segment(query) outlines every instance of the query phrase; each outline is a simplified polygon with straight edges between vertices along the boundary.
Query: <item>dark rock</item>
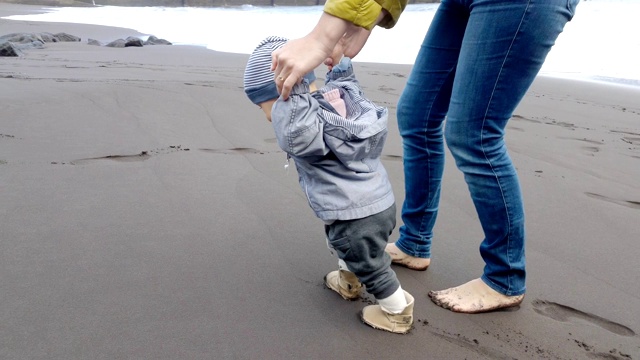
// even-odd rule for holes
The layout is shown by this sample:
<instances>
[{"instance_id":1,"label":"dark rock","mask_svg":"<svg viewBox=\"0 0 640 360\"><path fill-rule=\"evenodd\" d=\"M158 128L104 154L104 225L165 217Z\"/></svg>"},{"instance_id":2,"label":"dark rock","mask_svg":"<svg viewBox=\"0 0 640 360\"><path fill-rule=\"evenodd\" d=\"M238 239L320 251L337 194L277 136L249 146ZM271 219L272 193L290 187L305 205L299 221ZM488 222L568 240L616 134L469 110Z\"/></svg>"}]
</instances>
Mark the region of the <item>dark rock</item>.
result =
<instances>
[{"instance_id":1,"label":"dark rock","mask_svg":"<svg viewBox=\"0 0 640 360\"><path fill-rule=\"evenodd\" d=\"M34 33L14 33L8 34L0 37L0 41L3 40L10 41L10 42L22 44L37 43L41 46L45 42L40 34Z\"/></svg>"},{"instance_id":2,"label":"dark rock","mask_svg":"<svg viewBox=\"0 0 640 360\"><path fill-rule=\"evenodd\" d=\"M127 37L127 39L125 41L125 47L142 47L143 45L143 41L140 39L136 37Z\"/></svg>"},{"instance_id":3,"label":"dark rock","mask_svg":"<svg viewBox=\"0 0 640 360\"><path fill-rule=\"evenodd\" d=\"M41 40L46 43L57 42L59 41L53 34L44 32L46 33L41 33L37 34L39 35Z\"/></svg>"},{"instance_id":4,"label":"dark rock","mask_svg":"<svg viewBox=\"0 0 640 360\"><path fill-rule=\"evenodd\" d=\"M18 42L16 46L21 49L42 49L46 46L44 46L44 42L40 40L33 40L35 41L27 42Z\"/></svg>"},{"instance_id":5,"label":"dark rock","mask_svg":"<svg viewBox=\"0 0 640 360\"><path fill-rule=\"evenodd\" d=\"M79 37L65 33L52 34L47 32L43 32L41 33L12 33L0 36L0 44L2 44L1 56L17 56L21 55L21 50L34 48L39 49L44 48L44 44L63 41L65 42L70 41L80 41Z\"/></svg>"},{"instance_id":6,"label":"dark rock","mask_svg":"<svg viewBox=\"0 0 640 360\"><path fill-rule=\"evenodd\" d=\"M60 33L54 34L46 32L39 33L13 33L4 35L0 37L0 40L7 40L16 43L27 43L31 42L38 41L42 43L63 42L76 42L81 41L81 38L76 36L65 33Z\"/></svg>"},{"instance_id":7,"label":"dark rock","mask_svg":"<svg viewBox=\"0 0 640 360\"><path fill-rule=\"evenodd\" d=\"M144 45L172 45L172 43L164 39L160 39L155 36L151 35L144 43Z\"/></svg>"},{"instance_id":8,"label":"dark rock","mask_svg":"<svg viewBox=\"0 0 640 360\"><path fill-rule=\"evenodd\" d=\"M121 39L118 39L111 42L106 45L108 47L120 48L124 48L126 43L125 40Z\"/></svg>"},{"instance_id":9,"label":"dark rock","mask_svg":"<svg viewBox=\"0 0 640 360\"><path fill-rule=\"evenodd\" d=\"M60 42L80 42L82 38L66 33L60 33L54 34L46 32L40 33L13 33L0 36L0 52L1 56L18 56L22 55L21 50L32 48L44 48L45 43ZM145 41L136 37L131 36L124 39L117 39L103 46L118 48L131 47L142 47L145 45L173 45L169 41L152 36ZM102 46L103 44L97 40L88 38L87 42L89 45Z\"/></svg>"},{"instance_id":10,"label":"dark rock","mask_svg":"<svg viewBox=\"0 0 640 360\"><path fill-rule=\"evenodd\" d=\"M7 34L0 36L0 41L11 41L15 42L13 39L23 34L19 33L9 33L11 34Z\"/></svg>"},{"instance_id":11,"label":"dark rock","mask_svg":"<svg viewBox=\"0 0 640 360\"><path fill-rule=\"evenodd\" d=\"M53 36L59 40L57 41L66 42L80 42L81 40L81 38L76 36L65 33L58 33Z\"/></svg>"},{"instance_id":12,"label":"dark rock","mask_svg":"<svg viewBox=\"0 0 640 360\"><path fill-rule=\"evenodd\" d=\"M0 56L7 57L14 57L21 56L22 54L21 50L16 47L12 42L0 40Z\"/></svg>"}]
</instances>

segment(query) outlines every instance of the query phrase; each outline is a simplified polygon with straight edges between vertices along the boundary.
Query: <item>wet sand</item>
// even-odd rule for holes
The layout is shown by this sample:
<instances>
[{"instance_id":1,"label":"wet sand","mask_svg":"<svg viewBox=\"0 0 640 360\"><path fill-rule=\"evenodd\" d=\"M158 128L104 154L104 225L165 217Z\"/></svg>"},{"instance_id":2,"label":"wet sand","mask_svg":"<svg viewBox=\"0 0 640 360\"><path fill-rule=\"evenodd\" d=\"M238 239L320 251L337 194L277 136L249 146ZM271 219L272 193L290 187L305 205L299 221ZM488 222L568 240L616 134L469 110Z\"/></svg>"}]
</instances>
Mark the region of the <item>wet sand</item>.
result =
<instances>
[{"instance_id":1,"label":"wet sand","mask_svg":"<svg viewBox=\"0 0 640 360\"><path fill-rule=\"evenodd\" d=\"M293 168L284 171L285 155L278 148L271 127L257 107L250 104L242 91L242 75L247 55L222 53L191 46L152 46L118 49L87 45L87 38L108 41L139 34L135 30L86 25L0 20L0 35L16 32L64 32L81 37L83 42L46 44L46 48L29 50L20 58L0 58L0 213L2 217L0 252L0 359L617 359L640 359L640 266L640 88L538 77L508 126L507 142L521 179L527 215L528 292L518 310L475 315L456 314L433 305L426 292L457 285L479 276L483 265L477 249L483 236L461 174L448 157L431 267L424 273L395 267L404 288L416 297L414 330L403 336L374 330L361 323L356 314L372 297L350 303L323 287L323 276L337 265L326 249L322 224L309 209ZM392 180L399 208L404 198L401 143L395 119L395 106L411 66L356 63L355 71L370 98L391 108L390 132L383 159ZM0 3L0 17L40 11L38 7Z\"/></svg>"}]
</instances>

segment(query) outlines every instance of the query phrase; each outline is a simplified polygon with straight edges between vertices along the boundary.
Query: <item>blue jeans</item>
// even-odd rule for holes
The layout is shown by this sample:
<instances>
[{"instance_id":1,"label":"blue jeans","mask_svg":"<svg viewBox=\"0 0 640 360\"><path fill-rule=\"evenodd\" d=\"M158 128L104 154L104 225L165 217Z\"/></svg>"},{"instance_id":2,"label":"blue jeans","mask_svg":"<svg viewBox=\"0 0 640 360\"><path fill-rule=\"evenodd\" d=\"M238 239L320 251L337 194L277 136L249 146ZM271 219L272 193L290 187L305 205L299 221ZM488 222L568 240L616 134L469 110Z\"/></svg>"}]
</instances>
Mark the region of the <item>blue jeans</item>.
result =
<instances>
[{"instance_id":1,"label":"blue jeans","mask_svg":"<svg viewBox=\"0 0 640 360\"><path fill-rule=\"evenodd\" d=\"M564 26L573 16L578 0L443 0L432 21L398 104L397 116L403 143L406 196L403 205L398 248L412 256L429 258L434 225L437 217L444 163L444 139L455 160L458 169L462 171L484 232L480 252L485 264L482 280L493 289L508 296L524 294L525 290L525 224L524 209L517 173L508 154L504 138L507 122L537 75L547 55Z\"/></svg>"}]
</instances>

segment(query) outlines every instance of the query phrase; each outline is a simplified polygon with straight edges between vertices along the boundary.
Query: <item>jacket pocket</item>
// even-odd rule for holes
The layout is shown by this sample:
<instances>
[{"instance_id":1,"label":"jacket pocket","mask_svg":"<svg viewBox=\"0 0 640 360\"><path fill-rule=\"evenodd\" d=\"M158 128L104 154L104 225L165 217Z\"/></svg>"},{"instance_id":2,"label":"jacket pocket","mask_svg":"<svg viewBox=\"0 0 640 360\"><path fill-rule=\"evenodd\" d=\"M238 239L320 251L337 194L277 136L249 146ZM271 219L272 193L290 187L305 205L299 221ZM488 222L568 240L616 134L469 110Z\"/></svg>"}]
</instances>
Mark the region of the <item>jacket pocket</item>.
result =
<instances>
[{"instance_id":1,"label":"jacket pocket","mask_svg":"<svg viewBox=\"0 0 640 360\"><path fill-rule=\"evenodd\" d=\"M329 240L330 244L333 248L338 254L339 259L345 259L349 253L351 249L351 245L349 236L345 236L337 239Z\"/></svg>"}]
</instances>

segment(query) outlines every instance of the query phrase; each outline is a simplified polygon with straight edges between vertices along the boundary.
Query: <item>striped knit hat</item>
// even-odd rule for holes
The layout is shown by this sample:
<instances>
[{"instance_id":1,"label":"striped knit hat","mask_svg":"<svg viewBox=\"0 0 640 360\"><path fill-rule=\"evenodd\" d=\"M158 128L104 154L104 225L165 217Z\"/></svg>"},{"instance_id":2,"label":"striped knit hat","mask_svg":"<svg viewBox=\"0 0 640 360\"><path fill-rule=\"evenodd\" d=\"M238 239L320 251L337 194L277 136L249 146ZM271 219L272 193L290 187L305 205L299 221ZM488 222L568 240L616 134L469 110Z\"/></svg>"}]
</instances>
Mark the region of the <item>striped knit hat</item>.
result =
<instances>
[{"instance_id":1,"label":"striped knit hat","mask_svg":"<svg viewBox=\"0 0 640 360\"><path fill-rule=\"evenodd\" d=\"M274 79L274 75L271 69L271 65L272 61L271 56L272 52L283 46L289 39L277 36L269 36L260 42L250 56L245 69L244 78L244 90L248 97L254 104L258 104L278 98L279 96ZM315 74L311 72L303 77L310 83L316 79Z\"/></svg>"}]
</instances>

